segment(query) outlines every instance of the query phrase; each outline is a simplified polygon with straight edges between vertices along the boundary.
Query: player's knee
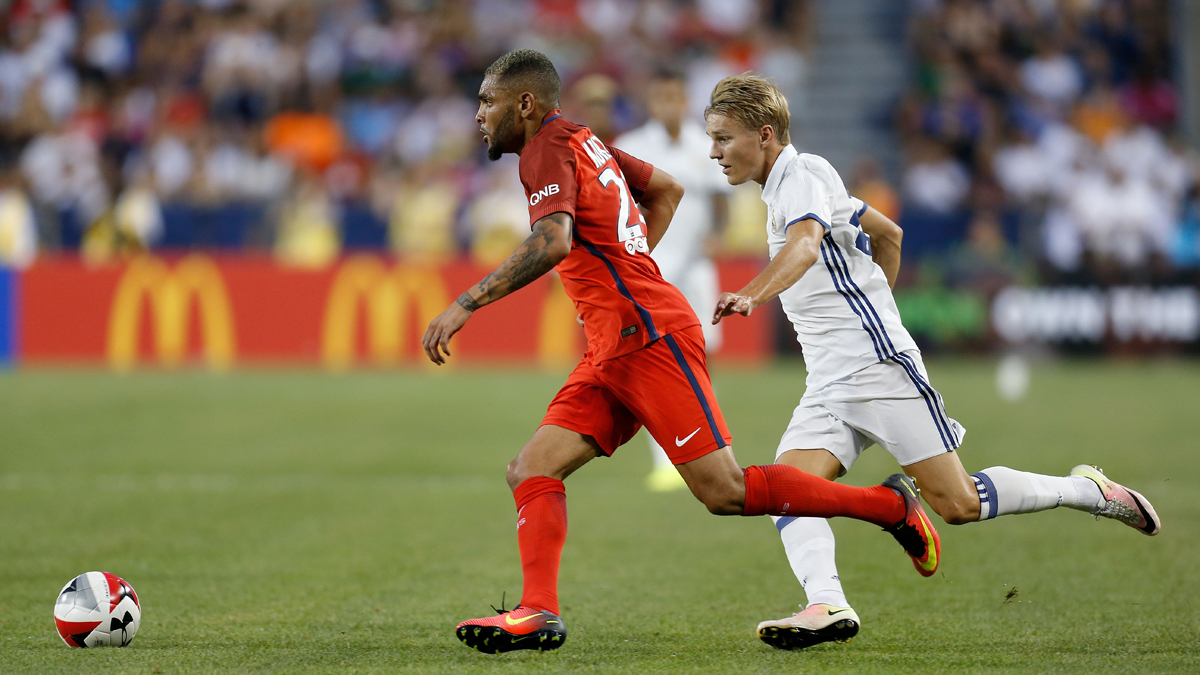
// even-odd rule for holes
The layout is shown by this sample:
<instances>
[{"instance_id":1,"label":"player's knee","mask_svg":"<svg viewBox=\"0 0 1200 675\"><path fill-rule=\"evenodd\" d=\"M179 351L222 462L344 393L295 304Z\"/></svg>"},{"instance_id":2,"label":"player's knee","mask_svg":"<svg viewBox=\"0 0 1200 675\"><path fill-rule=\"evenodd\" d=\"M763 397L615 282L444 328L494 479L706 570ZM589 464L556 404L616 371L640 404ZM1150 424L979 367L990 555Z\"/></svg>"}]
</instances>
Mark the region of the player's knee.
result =
<instances>
[{"instance_id":1,"label":"player's knee","mask_svg":"<svg viewBox=\"0 0 1200 675\"><path fill-rule=\"evenodd\" d=\"M739 515L743 512L744 498L744 491L737 491L734 486L724 486L720 487L709 487L705 490L693 493L713 515Z\"/></svg>"},{"instance_id":2,"label":"player's knee","mask_svg":"<svg viewBox=\"0 0 1200 675\"><path fill-rule=\"evenodd\" d=\"M702 500L709 512L715 515L741 515L744 506L739 502L728 498L722 498L718 499L710 498L711 499Z\"/></svg>"},{"instance_id":3,"label":"player's knee","mask_svg":"<svg viewBox=\"0 0 1200 675\"><path fill-rule=\"evenodd\" d=\"M959 525L977 521L980 514L980 506L977 498L971 499L963 497L936 500L930 504L933 509L949 525Z\"/></svg>"},{"instance_id":4,"label":"player's knee","mask_svg":"<svg viewBox=\"0 0 1200 675\"><path fill-rule=\"evenodd\" d=\"M514 459L507 465L506 472L506 478L510 489L515 491L518 485L530 476L524 474L521 470L521 466L520 457Z\"/></svg>"}]
</instances>

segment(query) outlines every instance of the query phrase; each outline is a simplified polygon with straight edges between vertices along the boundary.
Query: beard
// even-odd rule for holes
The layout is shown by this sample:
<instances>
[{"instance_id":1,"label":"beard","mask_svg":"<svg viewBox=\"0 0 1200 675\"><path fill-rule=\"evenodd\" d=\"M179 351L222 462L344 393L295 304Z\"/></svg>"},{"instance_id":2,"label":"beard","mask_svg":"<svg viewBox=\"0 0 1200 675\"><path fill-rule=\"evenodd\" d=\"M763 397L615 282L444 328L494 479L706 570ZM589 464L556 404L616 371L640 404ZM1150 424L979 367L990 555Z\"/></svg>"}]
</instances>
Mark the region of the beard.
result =
<instances>
[{"instance_id":1,"label":"beard","mask_svg":"<svg viewBox=\"0 0 1200 675\"><path fill-rule=\"evenodd\" d=\"M489 137L487 155L489 160L498 161L511 143L514 134L516 123L516 117L515 110L510 107L505 113L494 132Z\"/></svg>"}]
</instances>

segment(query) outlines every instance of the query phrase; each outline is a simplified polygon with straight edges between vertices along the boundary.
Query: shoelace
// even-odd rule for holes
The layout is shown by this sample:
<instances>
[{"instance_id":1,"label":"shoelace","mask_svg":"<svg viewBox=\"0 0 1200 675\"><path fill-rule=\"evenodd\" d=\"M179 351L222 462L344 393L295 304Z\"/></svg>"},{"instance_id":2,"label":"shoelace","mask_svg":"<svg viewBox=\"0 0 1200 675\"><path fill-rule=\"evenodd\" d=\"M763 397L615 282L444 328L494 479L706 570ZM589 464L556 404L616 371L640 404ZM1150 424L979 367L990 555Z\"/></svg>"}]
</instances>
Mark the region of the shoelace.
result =
<instances>
[{"instance_id":1,"label":"shoelace","mask_svg":"<svg viewBox=\"0 0 1200 675\"><path fill-rule=\"evenodd\" d=\"M926 543L915 527L904 521L891 530L887 530L902 546L905 550L915 557L920 558L925 556L927 552Z\"/></svg>"},{"instance_id":2,"label":"shoelace","mask_svg":"<svg viewBox=\"0 0 1200 675\"><path fill-rule=\"evenodd\" d=\"M506 592L502 592L502 601L500 609L495 608L494 605L489 605L498 615L508 613L506 612L514 611L520 607L519 604L511 610L504 609L506 602Z\"/></svg>"},{"instance_id":3,"label":"shoelace","mask_svg":"<svg viewBox=\"0 0 1200 675\"><path fill-rule=\"evenodd\" d=\"M1122 522L1129 523L1136 523L1140 521L1141 516L1134 508L1122 501L1117 499L1107 499L1105 504L1092 514L1098 519L1101 517L1116 519Z\"/></svg>"},{"instance_id":4,"label":"shoelace","mask_svg":"<svg viewBox=\"0 0 1200 675\"><path fill-rule=\"evenodd\" d=\"M1124 501L1105 497L1105 504L1091 514L1098 520L1103 517L1115 519L1128 524L1138 524L1141 520L1141 514L1135 509ZM1100 467L1093 465L1093 467L1103 475L1103 471Z\"/></svg>"}]
</instances>

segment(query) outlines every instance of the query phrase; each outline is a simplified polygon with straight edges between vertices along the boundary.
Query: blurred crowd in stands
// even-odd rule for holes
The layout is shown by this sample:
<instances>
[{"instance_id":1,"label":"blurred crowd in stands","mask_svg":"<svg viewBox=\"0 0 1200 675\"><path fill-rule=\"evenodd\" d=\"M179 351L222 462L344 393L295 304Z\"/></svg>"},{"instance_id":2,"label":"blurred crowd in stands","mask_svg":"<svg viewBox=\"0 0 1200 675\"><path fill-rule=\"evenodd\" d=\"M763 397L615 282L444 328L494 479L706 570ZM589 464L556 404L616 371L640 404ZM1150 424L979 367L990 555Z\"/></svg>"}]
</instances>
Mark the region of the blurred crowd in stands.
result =
<instances>
[{"instance_id":1,"label":"blurred crowd in stands","mask_svg":"<svg viewBox=\"0 0 1200 675\"><path fill-rule=\"evenodd\" d=\"M1195 157L1177 134L1182 99L1173 80L1173 60L1168 0L921 0L915 3L910 35L918 67L911 90L900 107L897 126L908 162L901 181L906 206L936 217L940 214L969 214L970 222L963 244L952 252L950 282L1029 276L1029 261L1039 261L1043 279L1081 283L1122 283L1164 281L1200 264L1200 218ZM1005 230L1017 248L1006 245Z\"/></svg>"},{"instance_id":2,"label":"blurred crowd in stands","mask_svg":"<svg viewBox=\"0 0 1200 675\"><path fill-rule=\"evenodd\" d=\"M104 261L150 247L268 248L290 264L321 266L349 247L379 247L407 257L444 257L468 253L488 262L504 257L528 232L527 210L513 156L490 164L474 118L482 72L499 54L521 46L548 52L562 73L566 113L608 139L643 122L647 113L639 94L657 69L668 66L685 72L694 113L698 119L712 86L723 76L752 69L773 77L797 99L804 83L807 4L790 0L65 0L0 0L0 258L24 264L38 252L78 248L88 260ZM755 191L734 199L729 245L761 252L761 207Z\"/></svg>"},{"instance_id":3,"label":"blurred crowd in stands","mask_svg":"<svg viewBox=\"0 0 1200 675\"><path fill-rule=\"evenodd\" d=\"M513 156L490 164L474 120L477 86L490 62L509 49L528 46L549 53L564 77L564 112L608 140L646 120L645 85L664 66L685 73L692 112L698 119L713 84L723 76L753 70L777 80L796 110L820 95L806 90L814 11L804 0L0 0L0 260L23 265L41 251L78 250L89 260L104 261L146 248L199 246L269 250L291 264L321 266L351 248L374 247L408 257L473 256L489 264L505 256L528 232L527 211ZM937 239L940 283L987 289L1032 279L1111 283L1162 279L1200 265L1200 203L1194 159L1176 132L1181 103L1175 82L1167 0L910 0L914 84L898 104L895 126L907 162L895 176L868 157L844 177L855 194L903 223L918 252L923 237ZM731 194L725 252L763 254L763 207L752 185Z\"/></svg>"}]
</instances>

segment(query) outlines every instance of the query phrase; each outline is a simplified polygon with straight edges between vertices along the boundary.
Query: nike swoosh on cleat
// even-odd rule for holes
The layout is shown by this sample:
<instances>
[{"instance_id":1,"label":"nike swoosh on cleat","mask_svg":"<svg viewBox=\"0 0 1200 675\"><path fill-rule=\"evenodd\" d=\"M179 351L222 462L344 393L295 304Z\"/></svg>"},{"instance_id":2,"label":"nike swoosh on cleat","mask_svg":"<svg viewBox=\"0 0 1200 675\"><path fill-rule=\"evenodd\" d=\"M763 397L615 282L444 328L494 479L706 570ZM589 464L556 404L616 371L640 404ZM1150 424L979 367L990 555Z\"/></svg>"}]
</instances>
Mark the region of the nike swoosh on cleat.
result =
<instances>
[{"instance_id":1,"label":"nike swoosh on cleat","mask_svg":"<svg viewBox=\"0 0 1200 675\"><path fill-rule=\"evenodd\" d=\"M518 625L524 622L542 615L536 613L514 621L510 616L506 615L505 620L508 625L513 626Z\"/></svg>"},{"instance_id":2,"label":"nike swoosh on cleat","mask_svg":"<svg viewBox=\"0 0 1200 675\"><path fill-rule=\"evenodd\" d=\"M699 427L686 437L681 440L676 436L675 443L677 447L681 447L684 445L700 431L700 427Z\"/></svg>"},{"instance_id":3,"label":"nike swoosh on cleat","mask_svg":"<svg viewBox=\"0 0 1200 675\"><path fill-rule=\"evenodd\" d=\"M828 615L831 616L841 613L850 611L850 609L846 608L848 609L842 609L835 611L828 611Z\"/></svg>"}]
</instances>

